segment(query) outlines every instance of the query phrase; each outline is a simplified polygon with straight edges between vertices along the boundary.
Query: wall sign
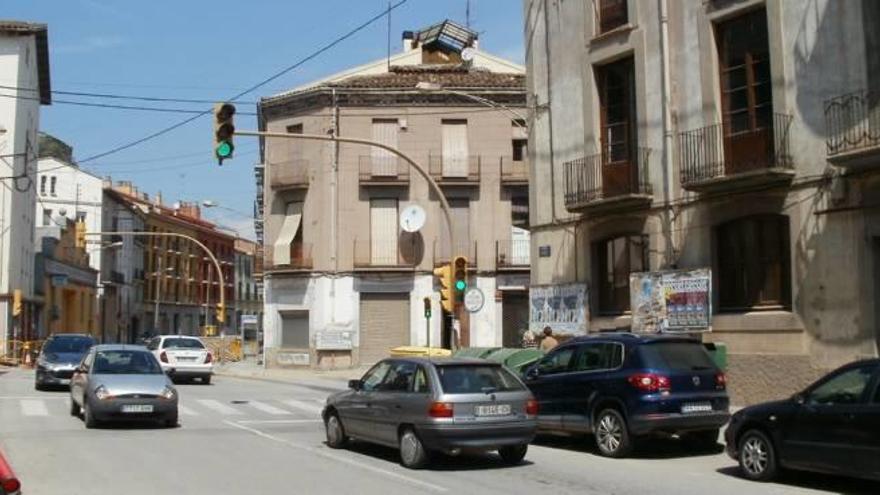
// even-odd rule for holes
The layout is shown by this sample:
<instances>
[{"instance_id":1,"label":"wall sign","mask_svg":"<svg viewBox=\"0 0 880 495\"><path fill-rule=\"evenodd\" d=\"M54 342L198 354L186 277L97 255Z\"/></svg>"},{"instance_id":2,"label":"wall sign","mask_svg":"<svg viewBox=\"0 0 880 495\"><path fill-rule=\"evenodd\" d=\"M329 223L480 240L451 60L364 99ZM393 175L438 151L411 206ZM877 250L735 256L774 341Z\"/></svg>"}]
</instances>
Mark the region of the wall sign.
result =
<instances>
[{"instance_id":1,"label":"wall sign","mask_svg":"<svg viewBox=\"0 0 880 495\"><path fill-rule=\"evenodd\" d=\"M551 246L549 245L538 246L539 256L539 257L543 257L542 258L551 256Z\"/></svg>"},{"instance_id":2,"label":"wall sign","mask_svg":"<svg viewBox=\"0 0 880 495\"><path fill-rule=\"evenodd\" d=\"M711 331L711 309L712 293L711 269L701 269L634 273L630 275L630 284L632 315L632 328L633 332L658 333L666 332L671 333L704 332Z\"/></svg>"},{"instance_id":3,"label":"wall sign","mask_svg":"<svg viewBox=\"0 0 880 495\"><path fill-rule=\"evenodd\" d=\"M529 328L534 332L541 332L545 326L550 326L554 332L574 334L585 334L588 329L588 307L587 288L586 284L564 284L560 285L534 286L529 288L530 310Z\"/></svg>"},{"instance_id":4,"label":"wall sign","mask_svg":"<svg viewBox=\"0 0 880 495\"><path fill-rule=\"evenodd\" d=\"M464 305L468 312L473 313L480 311L485 303L485 295L479 288L473 287L467 290L464 296Z\"/></svg>"}]
</instances>

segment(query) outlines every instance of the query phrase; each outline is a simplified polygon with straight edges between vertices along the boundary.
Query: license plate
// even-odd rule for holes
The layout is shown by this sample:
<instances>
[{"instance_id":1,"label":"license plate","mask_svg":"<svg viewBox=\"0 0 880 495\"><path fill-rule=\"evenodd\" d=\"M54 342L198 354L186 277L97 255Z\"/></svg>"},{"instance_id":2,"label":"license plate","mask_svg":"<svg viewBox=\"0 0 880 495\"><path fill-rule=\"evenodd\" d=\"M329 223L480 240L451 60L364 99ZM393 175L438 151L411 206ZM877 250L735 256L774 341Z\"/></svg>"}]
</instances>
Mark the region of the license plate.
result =
<instances>
[{"instance_id":1,"label":"license plate","mask_svg":"<svg viewBox=\"0 0 880 495\"><path fill-rule=\"evenodd\" d=\"M153 413L153 405L123 405L120 410L124 413Z\"/></svg>"},{"instance_id":2,"label":"license plate","mask_svg":"<svg viewBox=\"0 0 880 495\"><path fill-rule=\"evenodd\" d=\"M710 412L713 410L711 403L690 403L682 405L681 410L683 414L695 413Z\"/></svg>"},{"instance_id":3,"label":"license plate","mask_svg":"<svg viewBox=\"0 0 880 495\"><path fill-rule=\"evenodd\" d=\"M180 361L196 361L197 359L197 357L178 357L177 360Z\"/></svg>"},{"instance_id":4,"label":"license plate","mask_svg":"<svg viewBox=\"0 0 880 495\"><path fill-rule=\"evenodd\" d=\"M475 411L475 416L496 416L511 415L511 406L506 404L501 405L494 405L476 406Z\"/></svg>"}]
</instances>

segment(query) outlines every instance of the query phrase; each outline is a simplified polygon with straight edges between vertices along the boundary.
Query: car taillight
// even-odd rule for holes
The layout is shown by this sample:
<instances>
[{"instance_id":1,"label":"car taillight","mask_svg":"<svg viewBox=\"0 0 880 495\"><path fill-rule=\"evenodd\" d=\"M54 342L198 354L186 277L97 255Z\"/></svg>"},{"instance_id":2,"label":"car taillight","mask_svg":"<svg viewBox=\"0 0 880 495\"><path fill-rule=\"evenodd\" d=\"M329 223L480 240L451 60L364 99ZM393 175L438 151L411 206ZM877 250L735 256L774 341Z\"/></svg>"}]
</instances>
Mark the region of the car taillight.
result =
<instances>
[{"instance_id":1,"label":"car taillight","mask_svg":"<svg viewBox=\"0 0 880 495\"><path fill-rule=\"evenodd\" d=\"M211 353L209 351L206 355L204 363L207 364L212 363L213 358Z\"/></svg>"},{"instance_id":2,"label":"car taillight","mask_svg":"<svg viewBox=\"0 0 880 495\"><path fill-rule=\"evenodd\" d=\"M449 403L439 402L433 402L430 406L428 413L430 417L437 418L450 418L454 416L454 411L453 404Z\"/></svg>"},{"instance_id":3,"label":"car taillight","mask_svg":"<svg viewBox=\"0 0 880 495\"><path fill-rule=\"evenodd\" d=\"M20 481L16 478L9 478L0 482L0 486L3 488L3 492L11 494L16 493L20 490L21 486Z\"/></svg>"},{"instance_id":4,"label":"car taillight","mask_svg":"<svg viewBox=\"0 0 880 495\"><path fill-rule=\"evenodd\" d=\"M716 389L722 390L726 389L726 376L725 374L720 372L715 375L715 379Z\"/></svg>"},{"instance_id":5,"label":"car taillight","mask_svg":"<svg viewBox=\"0 0 880 495\"><path fill-rule=\"evenodd\" d=\"M670 381L668 377L652 373L640 373L629 376L628 380L630 384L640 390L648 392L658 392L667 391L671 390Z\"/></svg>"},{"instance_id":6,"label":"car taillight","mask_svg":"<svg viewBox=\"0 0 880 495\"><path fill-rule=\"evenodd\" d=\"M160 361L164 363L169 363L167 355L165 351L162 351L160 354Z\"/></svg>"},{"instance_id":7,"label":"car taillight","mask_svg":"<svg viewBox=\"0 0 880 495\"><path fill-rule=\"evenodd\" d=\"M526 404L526 414L530 416L534 416L538 415L539 409L539 405L537 400L533 399L529 399Z\"/></svg>"}]
</instances>

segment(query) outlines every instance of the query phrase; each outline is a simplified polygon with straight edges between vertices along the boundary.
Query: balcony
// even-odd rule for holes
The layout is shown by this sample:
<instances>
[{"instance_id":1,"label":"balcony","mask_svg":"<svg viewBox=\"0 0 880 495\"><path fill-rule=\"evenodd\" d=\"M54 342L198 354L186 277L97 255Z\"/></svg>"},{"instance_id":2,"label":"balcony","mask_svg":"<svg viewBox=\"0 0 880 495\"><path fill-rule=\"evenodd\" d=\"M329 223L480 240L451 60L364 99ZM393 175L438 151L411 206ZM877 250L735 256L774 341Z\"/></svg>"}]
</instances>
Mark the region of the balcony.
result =
<instances>
[{"instance_id":1,"label":"balcony","mask_svg":"<svg viewBox=\"0 0 880 495\"><path fill-rule=\"evenodd\" d=\"M795 174L790 149L790 132L792 117L784 114L773 114L770 125L762 128L735 133L729 133L725 124L717 124L679 134L680 169L682 186L688 190L705 193L746 189L790 183Z\"/></svg>"},{"instance_id":2,"label":"balcony","mask_svg":"<svg viewBox=\"0 0 880 495\"><path fill-rule=\"evenodd\" d=\"M456 242L454 256L467 256L469 267L475 267L477 263L477 241L467 241L463 242ZM433 246L433 255L434 265L437 266L450 263L452 257L449 253L449 242L445 239L435 239Z\"/></svg>"},{"instance_id":3,"label":"balcony","mask_svg":"<svg viewBox=\"0 0 880 495\"><path fill-rule=\"evenodd\" d=\"M433 179L442 185L478 185L480 180L481 162L481 157L477 156L473 156L457 158L433 154L429 156L429 172Z\"/></svg>"},{"instance_id":4,"label":"balcony","mask_svg":"<svg viewBox=\"0 0 880 495\"><path fill-rule=\"evenodd\" d=\"M651 148L638 148L635 153L635 160L627 159L614 161L605 153L577 159L564 164L565 196L565 205L569 211L581 213L606 213L649 207L653 198L652 187L648 176Z\"/></svg>"},{"instance_id":5,"label":"balcony","mask_svg":"<svg viewBox=\"0 0 880 495\"><path fill-rule=\"evenodd\" d=\"M312 250L312 244L296 242L291 245L290 259L289 262L280 263L276 263L274 259L274 254L271 248L265 253L264 264L264 271L268 273L276 272L295 271L305 271L313 269Z\"/></svg>"},{"instance_id":6,"label":"balcony","mask_svg":"<svg viewBox=\"0 0 880 495\"><path fill-rule=\"evenodd\" d=\"M362 270L366 269L387 270L402 269L411 270L415 268L423 257L424 246L421 242L416 243L416 236L403 236L398 240L382 240L378 239L366 240L355 239L353 243L353 264L355 269Z\"/></svg>"},{"instance_id":7,"label":"balcony","mask_svg":"<svg viewBox=\"0 0 880 495\"><path fill-rule=\"evenodd\" d=\"M511 157L501 157L501 181L502 185L519 186L527 186L529 181L529 163L527 159L519 160L515 160Z\"/></svg>"},{"instance_id":8,"label":"balcony","mask_svg":"<svg viewBox=\"0 0 880 495\"><path fill-rule=\"evenodd\" d=\"M275 162L268 165L269 173L269 183L271 188L275 190L304 189L309 188L309 161L302 159L294 159Z\"/></svg>"},{"instance_id":9,"label":"balcony","mask_svg":"<svg viewBox=\"0 0 880 495\"><path fill-rule=\"evenodd\" d=\"M361 186L404 186L409 184L410 178L409 164L399 157L393 156L367 156L359 156L359 181Z\"/></svg>"},{"instance_id":10,"label":"balcony","mask_svg":"<svg viewBox=\"0 0 880 495\"><path fill-rule=\"evenodd\" d=\"M872 164L880 167L880 91L858 91L826 100L824 107L827 135L826 141L828 160L837 166L857 168Z\"/></svg>"},{"instance_id":11,"label":"balcony","mask_svg":"<svg viewBox=\"0 0 880 495\"><path fill-rule=\"evenodd\" d=\"M496 241L496 251L495 255L496 261L496 265L498 269L528 269L530 266L530 239L525 238L523 239L512 239Z\"/></svg>"}]
</instances>

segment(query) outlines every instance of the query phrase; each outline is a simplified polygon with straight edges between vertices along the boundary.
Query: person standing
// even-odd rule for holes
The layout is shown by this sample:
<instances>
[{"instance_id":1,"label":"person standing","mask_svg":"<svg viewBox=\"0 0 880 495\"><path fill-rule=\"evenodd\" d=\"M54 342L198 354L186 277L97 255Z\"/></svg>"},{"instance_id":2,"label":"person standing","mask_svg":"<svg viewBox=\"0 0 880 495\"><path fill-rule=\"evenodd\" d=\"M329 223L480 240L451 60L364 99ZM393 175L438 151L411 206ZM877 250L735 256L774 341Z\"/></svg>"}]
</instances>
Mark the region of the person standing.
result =
<instances>
[{"instance_id":1,"label":"person standing","mask_svg":"<svg viewBox=\"0 0 880 495\"><path fill-rule=\"evenodd\" d=\"M541 341L540 345L540 349L545 352L548 352L554 348L559 344L558 340L554 338L552 334L552 330L550 326L546 326L543 330L544 335Z\"/></svg>"}]
</instances>

